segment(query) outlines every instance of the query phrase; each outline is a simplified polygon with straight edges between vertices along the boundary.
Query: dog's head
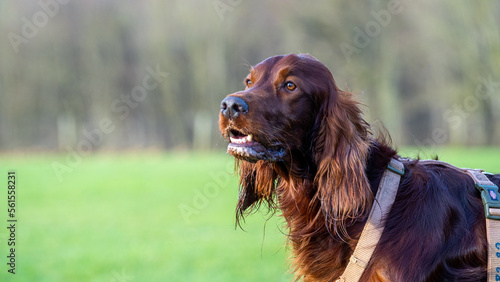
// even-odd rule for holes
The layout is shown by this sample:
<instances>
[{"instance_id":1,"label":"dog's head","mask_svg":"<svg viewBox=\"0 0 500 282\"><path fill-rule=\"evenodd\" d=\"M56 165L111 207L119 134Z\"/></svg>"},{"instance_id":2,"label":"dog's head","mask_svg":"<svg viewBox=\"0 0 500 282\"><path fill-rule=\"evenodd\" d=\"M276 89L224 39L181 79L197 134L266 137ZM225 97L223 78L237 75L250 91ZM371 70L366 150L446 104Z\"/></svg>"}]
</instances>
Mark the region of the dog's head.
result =
<instances>
[{"instance_id":1,"label":"dog's head","mask_svg":"<svg viewBox=\"0 0 500 282\"><path fill-rule=\"evenodd\" d=\"M228 147L228 152L237 158L254 163L260 160L271 162L283 161L290 157L291 152L298 149L303 150L309 145L312 132L320 106L328 98L328 94L335 91L334 87L333 78L324 65L309 55L293 55L271 57L251 68L250 73L244 80L245 89L227 96L222 102L219 123L221 133L230 143Z\"/></svg>"},{"instance_id":2,"label":"dog's head","mask_svg":"<svg viewBox=\"0 0 500 282\"><path fill-rule=\"evenodd\" d=\"M259 204L265 199L271 206L277 178L311 181L316 190L307 192L313 197L320 197L324 211L332 215L333 219L354 216L360 211L359 203L353 203L361 196L365 203L368 186L364 173L364 167L368 148L367 125L361 117L357 103L350 98L350 94L338 89L329 69L311 55L288 55L271 57L251 68L250 73L244 80L245 89L227 96L221 103L221 109L219 117L219 129L224 138L229 141L228 152L236 158L240 176L241 192L238 207L239 215L255 203Z\"/></svg>"}]
</instances>

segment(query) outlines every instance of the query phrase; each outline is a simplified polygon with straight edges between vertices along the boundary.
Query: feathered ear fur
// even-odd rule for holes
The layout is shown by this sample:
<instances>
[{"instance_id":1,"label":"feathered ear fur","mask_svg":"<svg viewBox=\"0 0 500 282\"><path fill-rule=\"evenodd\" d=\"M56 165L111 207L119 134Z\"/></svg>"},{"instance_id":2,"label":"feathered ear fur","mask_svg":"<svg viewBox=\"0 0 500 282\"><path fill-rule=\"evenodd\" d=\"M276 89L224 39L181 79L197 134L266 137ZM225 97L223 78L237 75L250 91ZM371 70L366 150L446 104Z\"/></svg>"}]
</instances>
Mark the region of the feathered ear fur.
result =
<instances>
[{"instance_id":1,"label":"feathered ear fur","mask_svg":"<svg viewBox=\"0 0 500 282\"><path fill-rule=\"evenodd\" d=\"M318 190L316 196L320 201L322 210L326 218L327 227L340 236L348 236L345 228L353 220L365 216L370 209L373 196L365 171L369 147L369 126L362 118L358 103L351 98L351 94L340 90L333 84L326 100L322 105L315 126L316 133L313 142L313 148L314 160L317 166L317 171L314 180Z\"/></svg>"},{"instance_id":2,"label":"feathered ear fur","mask_svg":"<svg viewBox=\"0 0 500 282\"><path fill-rule=\"evenodd\" d=\"M248 213L258 208L262 202L265 202L270 209L274 207L274 196L277 174L273 168L271 163L263 161L259 161L255 163L251 163L244 161L236 160L236 168L240 177L240 185L239 198L236 211L236 222L239 226L239 221L243 218L246 212Z\"/></svg>"}]
</instances>

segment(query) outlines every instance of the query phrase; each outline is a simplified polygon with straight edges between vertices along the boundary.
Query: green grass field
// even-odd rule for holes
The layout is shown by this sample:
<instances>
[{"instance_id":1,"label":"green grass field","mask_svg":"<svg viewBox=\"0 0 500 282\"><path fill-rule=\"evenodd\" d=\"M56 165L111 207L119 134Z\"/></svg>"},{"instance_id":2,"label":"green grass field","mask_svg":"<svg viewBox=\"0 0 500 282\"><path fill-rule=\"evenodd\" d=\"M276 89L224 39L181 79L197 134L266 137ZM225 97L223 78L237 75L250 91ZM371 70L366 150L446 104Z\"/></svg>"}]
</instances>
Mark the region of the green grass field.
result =
<instances>
[{"instance_id":1,"label":"green grass field","mask_svg":"<svg viewBox=\"0 0 500 282\"><path fill-rule=\"evenodd\" d=\"M251 215L244 224L245 232L234 227L234 212L237 196L237 179L233 172L233 159L222 153L118 153L87 156L59 180L52 166L54 162L66 164L65 155L2 155L0 162L0 220L5 227L0 229L0 281L267 281L290 281L292 276L288 271L286 239L282 232L282 220L276 216L269 220L264 212ZM437 152L441 159L463 167L480 167L500 174L500 148L442 148ZM7 229L7 172L12 169L16 171L16 264L15 275L9 274L6 259L9 249L7 245L11 233ZM418 151L405 147L402 153L416 158ZM432 157L433 154L419 153L422 159Z\"/></svg>"}]
</instances>

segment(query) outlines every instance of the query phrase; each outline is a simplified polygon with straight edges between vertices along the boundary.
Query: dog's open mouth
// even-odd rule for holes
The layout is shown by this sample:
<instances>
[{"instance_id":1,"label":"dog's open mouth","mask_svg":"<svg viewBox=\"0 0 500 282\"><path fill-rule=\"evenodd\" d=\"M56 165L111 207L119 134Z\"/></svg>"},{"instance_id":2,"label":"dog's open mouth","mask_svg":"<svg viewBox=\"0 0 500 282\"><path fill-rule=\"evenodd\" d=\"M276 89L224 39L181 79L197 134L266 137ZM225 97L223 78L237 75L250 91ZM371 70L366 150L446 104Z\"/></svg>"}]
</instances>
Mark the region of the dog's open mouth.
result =
<instances>
[{"instance_id":1,"label":"dog's open mouth","mask_svg":"<svg viewBox=\"0 0 500 282\"><path fill-rule=\"evenodd\" d=\"M228 133L230 141L230 144L228 145L227 152L235 157L251 162L255 162L259 160L264 160L272 162L282 161L285 153L284 149L278 146L266 147L256 140L252 134L244 134L237 130L231 129Z\"/></svg>"}]
</instances>

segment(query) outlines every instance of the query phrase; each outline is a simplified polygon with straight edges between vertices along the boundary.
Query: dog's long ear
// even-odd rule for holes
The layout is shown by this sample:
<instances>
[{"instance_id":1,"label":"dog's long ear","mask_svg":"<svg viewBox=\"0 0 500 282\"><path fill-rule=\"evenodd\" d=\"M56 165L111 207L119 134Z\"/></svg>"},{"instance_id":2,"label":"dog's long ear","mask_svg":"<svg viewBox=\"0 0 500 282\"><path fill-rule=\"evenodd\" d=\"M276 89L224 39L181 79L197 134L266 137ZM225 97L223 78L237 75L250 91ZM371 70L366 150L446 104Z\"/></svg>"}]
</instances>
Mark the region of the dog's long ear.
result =
<instances>
[{"instance_id":1,"label":"dog's long ear","mask_svg":"<svg viewBox=\"0 0 500 282\"><path fill-rule=\"evenodd\" d=\"M352 99L350 93L342 91L336 87L332 77L332 82L321 106L316 120L315 131L313 141L313 154L317 169L314 181L318 190L316 196L320 199L322 210L326 217L327 224L336 234L347 236L345 226L354 219L363 217L370 208L373 195L365 171L369 147L369 126L363 119L357 102Z\"/></svg>"},{"instance_id":2,"label":"dog's long ear","mask_svg":"<svg viewBox=\"0 0 500 282\"><path fill-rule=\"evenodd\" d=\"M270 209L274 208L274 194L277 176L276 173L269 162L259 161L256 163L250 163L246 161L236 160L236 168L240 177L240 185L239 198L236 210L236 223L239 225L241 219L243 219L245 214L256 209L264 202L267 204Z\"/></svg>"}]
</instances>

